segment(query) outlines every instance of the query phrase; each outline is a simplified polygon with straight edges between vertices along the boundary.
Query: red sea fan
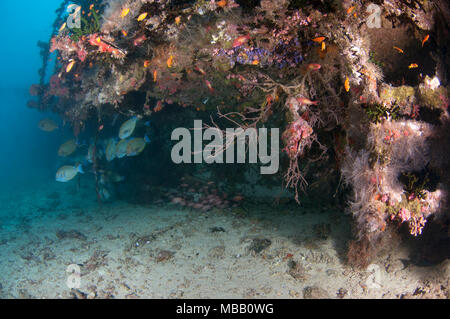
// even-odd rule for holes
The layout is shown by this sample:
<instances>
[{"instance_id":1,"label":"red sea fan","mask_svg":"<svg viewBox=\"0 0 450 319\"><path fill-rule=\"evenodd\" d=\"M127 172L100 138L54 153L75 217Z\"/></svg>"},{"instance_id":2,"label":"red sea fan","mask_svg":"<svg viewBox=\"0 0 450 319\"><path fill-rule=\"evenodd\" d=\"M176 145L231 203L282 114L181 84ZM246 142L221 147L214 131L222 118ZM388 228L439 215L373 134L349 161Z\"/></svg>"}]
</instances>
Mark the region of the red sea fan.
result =
<instances>
[{"instance_id":1,"label":"red sea fan","mask_svg":"<svg viewBox=\"0 0 450 319\"><path fill-rule=\"evenodd\" d=\"M298 118L295 122L291 123L288 127L283 133L282 138L286 146L284 150L286 151L290 159L293 160L299 155L302 155L306 146L310 146L310 141L309 137L312 135L313 131L312 127L302 118Z\"/></svg>"}]
</instances>

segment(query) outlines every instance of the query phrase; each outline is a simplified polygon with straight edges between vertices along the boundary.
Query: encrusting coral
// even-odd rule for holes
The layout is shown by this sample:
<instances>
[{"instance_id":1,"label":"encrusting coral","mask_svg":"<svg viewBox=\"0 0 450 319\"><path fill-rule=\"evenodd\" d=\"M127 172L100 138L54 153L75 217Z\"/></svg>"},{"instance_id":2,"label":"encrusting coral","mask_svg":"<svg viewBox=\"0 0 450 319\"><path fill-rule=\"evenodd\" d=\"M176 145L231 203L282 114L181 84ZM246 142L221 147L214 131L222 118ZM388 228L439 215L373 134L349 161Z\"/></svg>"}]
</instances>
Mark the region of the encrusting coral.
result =
<instances>
[{"instance_id":1,"label":"encrusting coral","mask_svg":"<svg viewBox=\"0 0 450 319\"><path fill-rule=\"evenodd\" d=\"M227 124L247 128L278 126L282 129L284 184L295 192L295 200L300 201L300 191L307 189L308 181L317 165L334 160L333 172L339 173L351 190L348 208L354 216L356 237L352 247L363 247L367 255L374 256L378 244L392 227L407 223L410 235L419 236L431 218L448 215L448 154L436 155L435 145L448 148L449 90L444 71L449 62L441 53L448 49L448 44L433 39L433 32L448 32L448 23L433 24L434 19L443 16L448 18L447 6L440 0L433 4L429 1L384 1L384 19L400 25L406 24L415 33L411 40L433 62L429 68L414 65L414 61L406 61L389 75L417 72L418 83L399 84L384 82L385 61L378 61L378 55L370 50L373 44L366 23L370 15L366 1L271 1L261 0L258 6L231 0L201 0L184 2L167 0L99 0L94 2L73 1L83 7L82 29L63 28L59 11L51 41L47 46L42 45L45 71L50 52L57 53L56 69L48 84L42 82L32 87L29 92L40 99L29 102L29 106L43 110L48 108L59 113L66 123L71 123L76 136L86 128L90 119L103 123L119 115L146 118L161 112L169 119L168 106L176 106L193 116L197 113L211 115L212 125L219 129ZM405 48L390 48L393 54L404 54Z\"/></svg>"}]
</instances>

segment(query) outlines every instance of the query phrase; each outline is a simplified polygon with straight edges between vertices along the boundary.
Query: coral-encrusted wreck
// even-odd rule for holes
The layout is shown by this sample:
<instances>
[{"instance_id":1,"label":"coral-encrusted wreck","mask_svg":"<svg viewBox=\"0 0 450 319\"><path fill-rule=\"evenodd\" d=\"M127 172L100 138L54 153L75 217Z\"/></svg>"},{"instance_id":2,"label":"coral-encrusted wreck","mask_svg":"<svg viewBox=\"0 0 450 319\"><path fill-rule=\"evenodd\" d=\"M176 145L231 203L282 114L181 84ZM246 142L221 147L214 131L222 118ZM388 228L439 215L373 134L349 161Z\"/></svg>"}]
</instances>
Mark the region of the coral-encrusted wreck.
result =
<instances>
[{"instance_id":1,"label":"coral-encrusted wreck","mask_svg":"<svg viewBox=\"0 0 450 319\"><path fill-rule=\"evenodd\" d=\"M152 119L158 113L159 124L174 120L174 112L193 118L197 116L216 118L209 123L218 127L229 125L245 127L281 127L284 160L279 182L292 189L296 200L301 201L302 190L308 192L308 184L331 186L327 194L330 198L337 191L349 197L348 207L355 219L355 237L349 246L349 263L364 267L393 233L404 230L412 236L421 236L431 221L440 226L440 236L448 236L449 151L450 146L449 123L449 7L445 1L377 1L373 4L366 1L269 1L207 0L187 1L165 0L112 0L80 1L72 1L80 6L81 27L72 29L65 25L64 3L59 10L52 37L48 45L41 44L44 62L41 83L32 87L29 91L40 99L29 102L30 107L53 110L73 126L75 136L83 131L90 121L106 123L118 115ZM49 52L56 52L58 59L49 83L44 82Z\"/></svg>"}]
</instances>

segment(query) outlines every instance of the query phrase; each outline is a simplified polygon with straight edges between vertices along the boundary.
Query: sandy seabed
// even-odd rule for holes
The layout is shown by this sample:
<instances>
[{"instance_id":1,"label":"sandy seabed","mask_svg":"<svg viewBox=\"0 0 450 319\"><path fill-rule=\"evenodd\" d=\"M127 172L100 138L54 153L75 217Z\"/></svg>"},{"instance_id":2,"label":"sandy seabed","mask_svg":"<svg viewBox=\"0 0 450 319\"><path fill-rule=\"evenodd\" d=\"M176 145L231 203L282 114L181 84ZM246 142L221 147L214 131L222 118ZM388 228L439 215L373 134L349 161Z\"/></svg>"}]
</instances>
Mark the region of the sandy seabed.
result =
<instances>
[{"instance_id":1,"label":"sandy seabed","mask_svg":"<svg viewBox=\"0 0 450 319\"><path fill-rule=\"evenodd\" d=\"M307 205L299 206L246 203L238 208L201 212L163 203L152 205L136 205L121 201L98 204L93 190L88 187L76 191L75 184L51 183L19 191L15 190L1 192L0 200L0 298L301 298L448 298L450 266L449 260L436 266L420 267L408 262L408 250L401 245L374 261L366 271L355 270L345 264L346 243L350 235L350 217L339 209L324 205ZM80 270L79 288L70 289L67 282L74 283L74 274L66 272L69 265Z\"/></svg>"}]
</instances>

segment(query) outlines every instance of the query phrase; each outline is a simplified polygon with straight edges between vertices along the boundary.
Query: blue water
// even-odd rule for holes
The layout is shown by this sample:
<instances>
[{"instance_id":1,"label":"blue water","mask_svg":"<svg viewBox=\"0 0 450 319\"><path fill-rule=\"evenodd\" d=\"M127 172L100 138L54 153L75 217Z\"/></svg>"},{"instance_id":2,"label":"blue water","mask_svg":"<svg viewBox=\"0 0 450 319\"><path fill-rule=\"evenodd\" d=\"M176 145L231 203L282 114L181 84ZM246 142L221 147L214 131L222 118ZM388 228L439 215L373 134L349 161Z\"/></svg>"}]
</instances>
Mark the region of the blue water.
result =
<instances>
[{"instance_id":1,"label":"blue water","mask_svg":"<svg viewBox=\"0 0 450 319\"><path fill-rule=\"evenodd\" d=\"M0 20L2 44L0 54L0 114L0 191L5 189L29 187L33 185L39 185L42 181L54 178L55 154L59 140L58 136L46 134L36 127L39 120L50 115L41 113L26 106L27 102L30 98L28 93L30 85L40 82L37 70L41 67L42 62L37 45L38 40L48 42L54 17L54 12L60 4L61 0L50 0L40 1L27 0L23 1L2 1L3 16Z\"/></svg>"}]
</instances>

